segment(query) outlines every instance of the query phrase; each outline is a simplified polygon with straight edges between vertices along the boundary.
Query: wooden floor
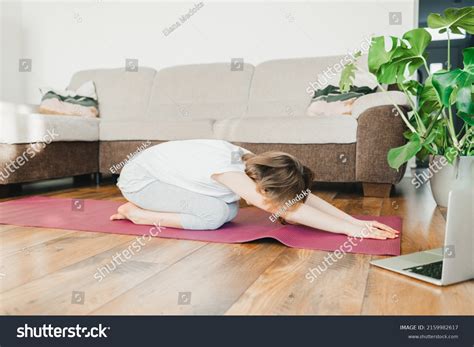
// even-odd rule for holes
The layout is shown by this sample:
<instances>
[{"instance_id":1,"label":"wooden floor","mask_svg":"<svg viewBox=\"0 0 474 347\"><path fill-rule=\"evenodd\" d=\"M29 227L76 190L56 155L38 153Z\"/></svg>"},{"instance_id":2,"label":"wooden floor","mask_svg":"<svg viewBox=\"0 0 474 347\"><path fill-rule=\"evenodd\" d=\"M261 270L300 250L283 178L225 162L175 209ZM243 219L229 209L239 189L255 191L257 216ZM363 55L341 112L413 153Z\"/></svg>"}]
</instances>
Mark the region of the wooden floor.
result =
<instances>
[{"instance_id":1,"label":"wooden floor","mask_svg":"<svg viewBox=\"0 0 474 347\"><path fill-rule=\"evenodd\" d=\"M128 261L118 266L100 282L94 276L98 268L111 263L113 256L130 246L136 239L132 236L0 225L0 314L80 314L110 314L157 315L162 314L263 315L392 315L474 315L474 281L441 288L368 265L371 259L380 258L368 255L348 254L332 266L313 284L305 278L307 270L320 264L327 252L292 249L270 240L237 245L154 238ZM355 191L354 186L320 188L316 193L351 214L396 215L403 217L402 254L438 247L444 242L445 212L436 207L427 186L417 190L405 179L397 187L391 198L362 198L360 191ZM121 200L120 192L112 185L66 189L42 194L51 196L83 199L87 198Z\"/></svg>"}]
</instances>

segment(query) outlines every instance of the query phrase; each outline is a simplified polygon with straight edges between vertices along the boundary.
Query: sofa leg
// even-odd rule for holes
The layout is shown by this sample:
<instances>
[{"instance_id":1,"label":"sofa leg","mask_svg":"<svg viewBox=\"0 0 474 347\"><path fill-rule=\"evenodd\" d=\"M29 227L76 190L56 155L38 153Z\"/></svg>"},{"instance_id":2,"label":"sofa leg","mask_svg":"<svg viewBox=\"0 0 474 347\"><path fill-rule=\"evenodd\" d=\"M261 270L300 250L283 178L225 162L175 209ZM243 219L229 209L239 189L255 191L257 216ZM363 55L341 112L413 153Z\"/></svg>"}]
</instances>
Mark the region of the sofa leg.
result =
<instances>
[{"instance_id":1,"label":"sofa leg","mask_svg":"<svg viewBox=\"0 0 474 347\"><path fill-rule=\"evenodd\" d=\"M99 186L101 182L102 178L102 174L98 172L94 174L95 182L96 186Z\"/></svg>"},{"instance_id":2,"label":"sofa leg","mask_svg":"<svg viewBox=\"0 0 474 347\"><path fill-rule=\"evenodd\" d=\"M369 197L375 197L386 198L390 197L391 187L392 189L392 184L388 183L362 183L364 196Z\"/></svg>"},{"instance_id":3,"label":"sofa leg","mask_svg":"<svg viewBox=\"0 0 474 347\"><path fill-rule=\"evenodd\" d=\"M112 180L114 184L117 184L119 176L119 174L112 174Z\"/></svg>"}]
</instances>

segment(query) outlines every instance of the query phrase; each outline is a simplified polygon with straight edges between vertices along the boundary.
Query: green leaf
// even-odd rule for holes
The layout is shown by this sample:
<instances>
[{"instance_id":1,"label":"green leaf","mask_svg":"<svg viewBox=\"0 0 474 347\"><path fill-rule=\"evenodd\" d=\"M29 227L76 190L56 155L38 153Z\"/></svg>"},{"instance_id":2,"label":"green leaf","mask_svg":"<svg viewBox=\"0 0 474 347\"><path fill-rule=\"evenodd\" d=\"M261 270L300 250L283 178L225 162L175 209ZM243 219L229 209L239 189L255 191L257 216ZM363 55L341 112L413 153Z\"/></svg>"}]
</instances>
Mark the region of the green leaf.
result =
<instances>
[{"instance_id":1,"label":"green leaf","mask_svg":"<svg viewBox=\"0 0 474 347\"><path fill-rule=\"evenodd\" d=\"M423 142L423 146L427 146L431 144L436 139L439 134L439 131L437 127L433 127L429 133L426 137Z\"/></svg>"},{"instance_id":2,"label":"green leaf","mask_svg":"<svg viewBox=\"0 0 474 347\"><path fill-rule=\"evenodd\" d=\"M437 135L434 141L434 144L439 148L443 148L445 145L447 141L448 134L447 129L447 122L446 118L442 118L436 123L435 127L437 127Z\"/></svg>"},{"instance_id":3,"label":"green leaf","mask_svg":"<svg viewBox=\"0 0 474 347\"><path fill-rule=\"evenodd\" d=\"M321 89L315 90L313 98L314 99L324 96L327 96L331 94L338 94L339 92L339 91L338 87L331 85L327 85L325 88Z\"/></svg>"},{"instance_id":4,"label":"green leaf","mask_svg":"<svg viewBox=\"0 0 474 347\"><path fill-rule=\"evenodd\" d=\"M433 85L437 92L443 105L446 107L450 107L455 102L459 116L469 124L472 125L472 115L474 115L474 95L473 91L474 77L474 47L463 49L464 61L464 68L447 71L437 72L433 74L432 81Z\"/></svg>"},{"instance_id":5,"label":"green leaf","mask_svg":"<svg viewBox=\"0 0 474 347\"><path fill-rule=\"evenodd\" d=\"M408 141L410 139L412 135L412 131L408 129L404 131L403 133L404 139L405 137Z\"/></svg>"},{"instance_id":6,"label":"green leaf","mask_svg":"<svg viewBox=\"0 0 474 347\"><path fill-rule=\"evenodd\" d=\"M456 149L452 147L447 147L445 151L444 155L449 163L452 165L455 159L458 155L458 153Z\"/></svg>"},{"instance_id":7,"label":"green leaf","mask_svg":"<svg viewBox=\"0 0 474 347\"><path fill-rule=\"evenodd\" d=\"M455 70L444 72L437 72L433 74L433 85L437 92L443 105L447 107L451 106L451 96L454 91L465 83L467 75L463 73L462 69L455 69Z\"/></svg>"},{"instance_id":8,"label":"green leaf","mask_svg":"<svg viewBox=\"0 0 474 347\"><path fill-rule=\"evenodd\" d=\"M339 84L340 92L345 93L349 91L351 86L353 85L355 77L355 73L357 69L356 64L357 60L361 55L361 51L357 51L354 56L355 60L345 66L341 73L341 78Z\"/></svg>"},{"instance_id":9,"label":"green leaf","mask_svg":"<svg viewBox=\"0 0 474 347\"><path fill-rule=\"evenodd\" d=\"M422 148L421 139L417 134L413 133L411 138L405 145L395 148L390 149L387 155L387 159L390 167L396 169L398 169L405 163L417 154Z\"/></svg>"},{"instance_id":10,"label":"green leaf","mask_svg":"<svg viewBox=\"0 0 474 347\"><path fill-rule=\"evenodd\" d=\"M395 37L391 36L390 37L392 48L388 51L385 50L385 40L384 36L380 36L372 38L371 45L369 49L368 60L368 65L369 71L375 75L378 73L381 66L389 61L395 49L398 45L399 39Z\"/></svg>"},{"instance_id":11,"label":"green leaf","mask_svg":"<svg viewBox=\"0 0 474 347\"><path fill-rule=\"evenodd\" d=\"M431 146L423 146L423 148L417 153L416 157L421 160L424 161L425 161L430 154L437 154L429 147Z\"/></svg>"},{"instance_id":12,"label":"green leaf","mask_svg":"<svg viewBox=\"0 0 474 347\"><path fill-rule=\"evenodd\" d=\"M392 36L392 48L388 51L385 50L385 46L383 38L378 37L373 39L371 48L369 50L369 70L376 75L379 82L388 84L397 83L401 83L406 80L405 73L412 75L419 67L423 65L426 59L425 50L428 45L431 41L431 36L423 27L406 32L400 41Z\"/></svg>"},{"instance_id":13,"label":"green leaf","mask_svg":"<svg viewBox=\"0 0 474 347\"><path fill-rule=\"evenodd\" d=\"M421 117L428 116L435 112L439 111L442 106L440 99L432 83L432 78L428 77L425 81L425 83L422 87L421 93L420 93L418 101L419 105L418 113L419 113Z\"/></svg>"},{"instance_id":14,"label":"green leaf","mask_svg":"<svg viewBox=\"0 0 474 347\"><path fill-rule=\"evenodd\" d=\"M464 120L469 126L474 126L474 91L473 93L474 85L473 86L474 81L471 81L471 88L467 87L464 87L459 90L456 95L456 103L458 111L458 116Z\"/></svg>"},{"instance_id":15,"label":"green leaf","mask_svg":"<svg viewBox=\"0 0 474 347\"><path fill-rule=\"evenodd\" d=\"M416 156L419 160L424 161L425 161L430 154L435 154L432 149L428 146L423 146L423 148L418 152Z\"/></svg>"},{"instance_id":16,"label":"green leaf","mask_svg":"<svg viewBox=\"0 0 474 347\"><path fill-rule=\"evenodd\" d=\"M409 93L414 96L419 96L423 89L423 85L417 81L415 80L409 80L407 81L402 82L404 83L399 83L399 89L401 90L405 90Z\"/></svg>"},{"instance_id":17,"label":"green leaf","mask_svg":"<svg viewBox=\"0 0 474 347\"><path fill-rule=\"evenodd\" d=\"M468 115L470 114L468 114L461 113L457 115L462 119L468 124L471 126L474 126L474 114Z\"/></svg>"},{"instance_id":18,"label":"green leaf","mask_svg":"<svg viewBox=\"0 0 474 347\"><path fill-rule=\"evenodd\" d=\"M465 30L470 34L474 34L474 6L469 7L461 8L460 9L454 8L449 8L444 11L444 16L437 14L433 13L428 16L427 20L429 28L435 29L439 29L440 33L446 32L447 29L450 29L454 33L459 34L463 33L459 29L461 28Z\"/></svg>"}]
</instances>

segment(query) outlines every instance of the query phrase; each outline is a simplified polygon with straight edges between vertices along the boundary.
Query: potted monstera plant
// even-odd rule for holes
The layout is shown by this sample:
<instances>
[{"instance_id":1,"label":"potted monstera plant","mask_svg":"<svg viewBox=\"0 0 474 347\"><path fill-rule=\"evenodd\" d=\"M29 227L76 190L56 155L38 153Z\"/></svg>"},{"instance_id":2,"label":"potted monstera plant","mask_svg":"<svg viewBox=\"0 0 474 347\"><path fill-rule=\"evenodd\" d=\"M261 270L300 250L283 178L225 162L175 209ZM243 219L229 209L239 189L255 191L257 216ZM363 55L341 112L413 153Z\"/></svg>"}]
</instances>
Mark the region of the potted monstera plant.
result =
<instances>
[{"instance_id":1,"label":"potted monstera plant","mask_svg":"<svg viewBox=\"0 0 474 347\"><path fill-rule=\"evenodd\" d=\"M376 77L380 89L384 90L383 85L396 84L399 90L405 93L411 105L411 112L403 112L398 106L394 105L408 129L404 134L407 140L405 145L390 150L387 157L388 163L392 168L397 169L415 156L423 160L430 156L430 164L436 163L437 170L433 170L430 182L434 198L439 205L446 206L449 192L456 177L468 175L470 166L474 158L474 47L463 49L463 68L451 69L451 34L469 33L474 35L474 6L459 9L451 8L445 10L443 14L430 14L427 19L429 27L447 35L447 68L431 73L427 63L427 55L425 51L432 38L427 30L420 28L406 32L401 38L390 36L387 41L391 41L391 47L387 51L385 43L386 38L382 36L373 38L368 55L368 71ZM426 69L428 76L423 84L412 78L419 68ZM341 85L347 82L356 66L346 66L341 79ZM454 125L454 117L459 117L462 121L462 128L456 132Z\"/></svg>"}]
</instances>

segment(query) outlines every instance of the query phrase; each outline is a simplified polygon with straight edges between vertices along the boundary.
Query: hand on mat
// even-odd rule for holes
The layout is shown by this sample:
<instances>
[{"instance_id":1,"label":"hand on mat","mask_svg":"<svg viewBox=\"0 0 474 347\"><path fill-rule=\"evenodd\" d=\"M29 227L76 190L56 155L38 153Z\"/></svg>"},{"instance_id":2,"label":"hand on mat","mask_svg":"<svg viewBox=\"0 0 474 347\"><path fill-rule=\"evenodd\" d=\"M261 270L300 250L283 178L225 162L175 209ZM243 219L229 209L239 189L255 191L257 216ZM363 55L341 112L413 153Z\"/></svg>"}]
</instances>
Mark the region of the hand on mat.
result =
<instances>
[{"instance_id":1,"label":"hand on mat","mask_svg":"<svg viewBox=\"0 0 474 347\"><path fill-rule=\"evenodd\" d=\"M349 236L376 239L393 239L399 237L399 232L388 226L384 224L377 221L363 221L364 223L358 227L360 228L355 232L349 234Z\"/></svg>"},{"instance_id":2,"label":"hand on mat","mask_svg":"<svg viewBox=\"0 0 474 347\"><path fill-rule=\"evenodd\" d=\"M394 232L397 234L401 233L400 232L387 225L384 224L377 221L358 220L357 219L357 224L361 226L366 226L367 224L372 227L374 227L387 231Z\"/></svg>"}]
</instances>

